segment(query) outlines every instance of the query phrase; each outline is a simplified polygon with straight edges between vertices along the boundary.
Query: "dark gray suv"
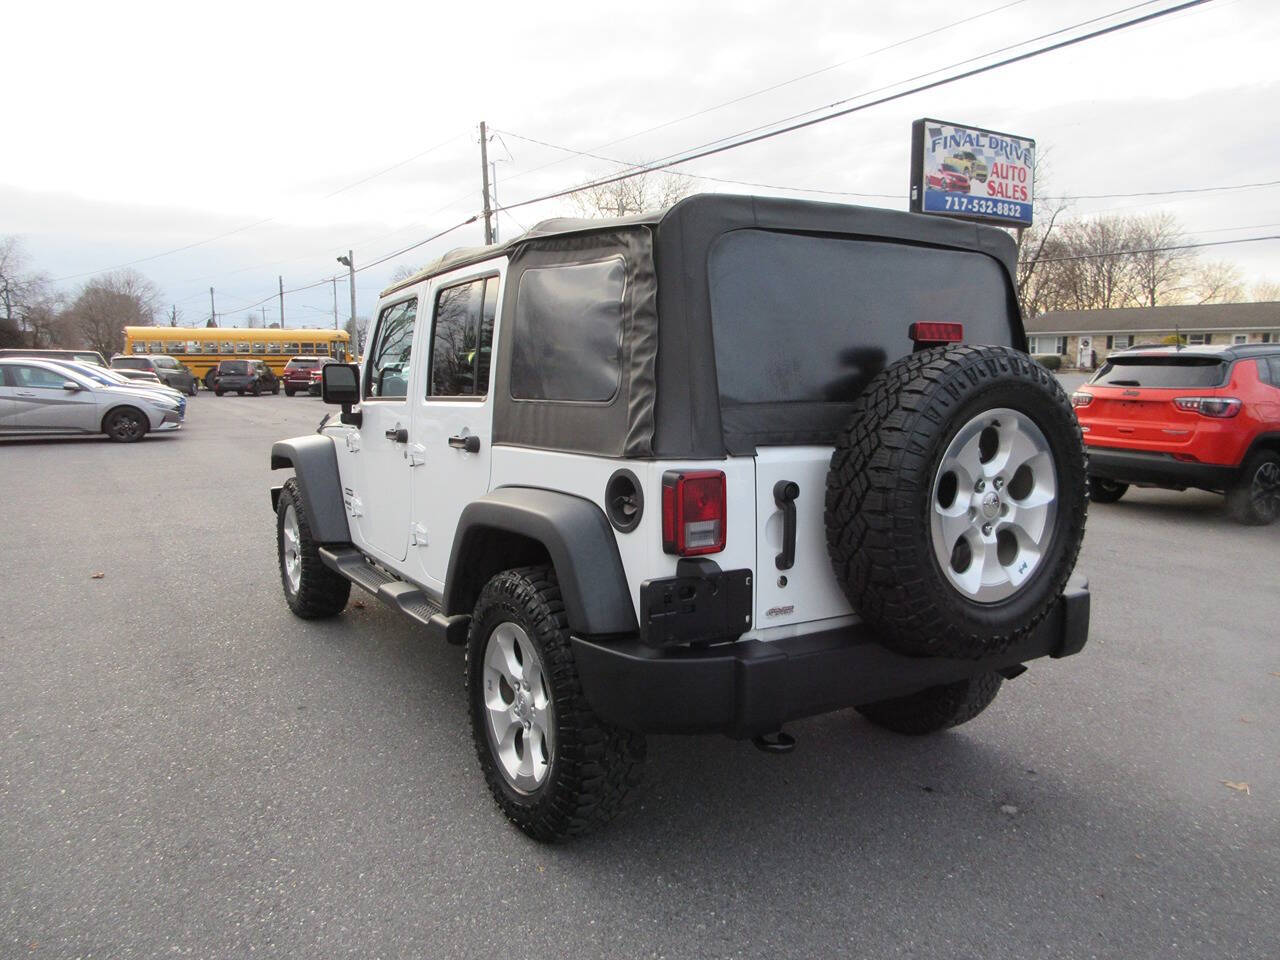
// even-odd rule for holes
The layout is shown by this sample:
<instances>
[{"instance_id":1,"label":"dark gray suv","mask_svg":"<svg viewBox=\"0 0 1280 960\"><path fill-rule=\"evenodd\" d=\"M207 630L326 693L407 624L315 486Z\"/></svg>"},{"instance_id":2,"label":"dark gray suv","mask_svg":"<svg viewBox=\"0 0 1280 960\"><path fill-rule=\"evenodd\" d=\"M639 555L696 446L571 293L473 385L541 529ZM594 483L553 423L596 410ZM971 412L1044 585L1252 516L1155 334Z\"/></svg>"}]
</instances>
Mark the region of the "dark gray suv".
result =
<instances>
[{"instance_id":1,"label":"dark gray suv","mask_svg":"<svg viewBox=\"0 0 1280 960\"><path fill-rule=\"evenodd\" d=\"M161 382L190 396L194 396L198 389L198 380L186 366L173 357L165 355L114 356L110 364L113 369L138 370L153 372Z\"/></svg>"}]
</instances>

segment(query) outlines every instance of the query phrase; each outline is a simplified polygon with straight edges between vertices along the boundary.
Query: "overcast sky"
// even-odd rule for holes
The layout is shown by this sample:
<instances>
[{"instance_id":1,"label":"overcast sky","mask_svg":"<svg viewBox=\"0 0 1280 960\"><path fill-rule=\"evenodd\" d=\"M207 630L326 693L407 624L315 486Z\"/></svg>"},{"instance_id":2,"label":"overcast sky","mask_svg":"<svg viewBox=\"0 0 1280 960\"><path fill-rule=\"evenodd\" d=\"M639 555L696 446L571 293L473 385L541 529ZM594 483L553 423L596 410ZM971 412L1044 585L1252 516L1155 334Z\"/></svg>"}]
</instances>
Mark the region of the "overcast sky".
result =
<instances>
[{"instance_id":1,"label":"overcast sky","mask_svg":"<svg viewBox=\"0 0 1280 960\"><path fill-rule=\"evenodd\" d=\"M273 293L280 273L289 289L342 271L333 258L352 246L359 266L455 224L481 208L478 121L494 128L498 199L506 204L560 189L618 168L527 141L522 136L629 162L648 161L1103 16L1097 26L1175 4L1162 0L1116 16L1129 0L1050 0L884 3L778 2L601 4L574 3L224 3L14 3L5 13L6 145L0 153L0 234L20 234L35 265L71 294L89 273L137 261L188 323L208 319L208 286L216 287L218 313L242 324L246 306ZM1049 193L1084 196L1280 181L1279 5L1273 0L1216 0L1190 11L782 137L681 166L700 189L795 195L906 209L911 121L925 115L1034 137L1050 165ZM1071 213L1173 211L1196 241L1280 233L1280 186L1174 196L1078 201ZM451 247L481 242L481 226L473 224L356 277L360 313L368 313L395 266L423 264ZM1237 263L1248 281L1280 280L1280 240L1213 248L1203 255ZM328 285L286 297L287 325L332 323L332 290ZM517 209L498 220L504 238L546 216L574 213L571 200ZM345 281L337 288L342 319L348 314Z\"/></svg>"}]
</instances>

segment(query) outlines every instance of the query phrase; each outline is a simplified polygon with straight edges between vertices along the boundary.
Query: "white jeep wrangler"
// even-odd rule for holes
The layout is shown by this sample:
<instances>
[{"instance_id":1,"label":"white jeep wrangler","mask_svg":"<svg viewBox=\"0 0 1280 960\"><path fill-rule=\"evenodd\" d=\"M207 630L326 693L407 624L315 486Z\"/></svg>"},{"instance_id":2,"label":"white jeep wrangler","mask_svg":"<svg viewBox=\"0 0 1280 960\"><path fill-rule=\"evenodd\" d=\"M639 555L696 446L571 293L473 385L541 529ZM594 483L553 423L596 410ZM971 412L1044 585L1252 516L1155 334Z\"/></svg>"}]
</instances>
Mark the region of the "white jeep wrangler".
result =
<instances>
[{"instance_id":1,"label":"white jeep wrangler","mask_svg":"<svg viewBox=\"0 0 1280 960\"><path fill-rule=\"evenodd\" d=\"M638 778L646 733L719 732L780 752L792 747L784 722L852 706L876 724L908 734L936 731L974 718L1029 660L1079 652L1088 634L1088 586L1073 574L1086 516L1085 456L1070 404L1053 376L1029 358L1013 287L1014 245L1000 230L905 213L778 199L704 194L659 213L608 221L550 220L505 245L455 252L383 293L363 368L333 364L323 370L323 397L344 411L313 435L275 443L270 462L296 475L273 493L284 596L299 617L330 617L344 609L352 582L391 604L443 641L467 645L466 681L475 747L490 790L507 816L533 838L556 841L609 820Z\"/></svg>"}]
</instances>

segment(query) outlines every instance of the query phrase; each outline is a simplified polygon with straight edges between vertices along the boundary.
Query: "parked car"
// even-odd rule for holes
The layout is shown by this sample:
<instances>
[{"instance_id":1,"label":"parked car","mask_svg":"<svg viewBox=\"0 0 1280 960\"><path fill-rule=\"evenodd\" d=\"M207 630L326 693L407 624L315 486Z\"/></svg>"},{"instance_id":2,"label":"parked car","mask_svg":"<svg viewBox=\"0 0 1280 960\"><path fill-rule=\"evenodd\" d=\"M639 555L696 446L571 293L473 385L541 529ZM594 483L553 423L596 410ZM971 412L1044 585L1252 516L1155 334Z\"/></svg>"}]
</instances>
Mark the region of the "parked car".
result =
<instances>
[{"instance_id":1,"label":"parked car","mask_svg":"<svg viewBox=\"0 0 1280 960\"><path fill-rule=\"evenodd\" d=\"M700 195L655 213L611 221L548 220L509 244L455 252L382 292L364 370L341 363L322 367L324 401L343 407L315 433L274 443L269 465L295 474L272 492L283 599L299 618L332 617L344 609L353 583L423 625L424 636L466 646L466 694L476 757L493 797L507 818L537 840L559 840L607 822L639 779L646 733L721 733L781 753L793 746L784 723L851 706L877 725L906 735L936 732L975 718L1026 664L1077 653L1087 643L1089 591L1073 571L1086 524L1086 461L1069 398L1052 374L1017 348L1026 341L1014 291L1016 246L1004 231L921 215L777 198Z\"/></svg>"},{"instance_id":2,"label":"parked car","mask_svg":"<svg viewBox=\"0 0 1280 960\"><path fill-rule=\"evenodd\" d=\"M154 385L164 386L165 385L156 374L148 370L139 370L124 368L113 368L113 372L128 380L149 386Z\"/></svg>"},{"instance_id":3,"label":"parked car","mask_svg":"<svg viewBox=\"0 0 1280 960\"><path fill-rule=\"evenodd\" d=\"M290 359L285 366L282 379L286 395L291 396L303 391L316 395L320 394L321 371L324 366L336 361L326 356L297 356Z\"/></svg>"},{"instance_id":4,"label":"parked car","mask_svg":"<svg viewBox=\"0 0 1280 960\"><path fill-rule=\"evenodd\" d=\"M228 392L235 392L242 396L248 393L257 396L265 392L278 394L280 390L279 380L266 364L258 360L240 358L219 361L214 380L214 390L216 395L221 396Z\"/></svg>"},{"instance_id":5,"label":"parked car","mask_svg":"<svg viewBox=\"0 0 1280 960\"><path fill-rule=\"evenodd\" d=\"M110 439L120 442L138 441L149 432L180 430L184 419L185 400L164 395L158 390L114 384L103 384L57 362L33 358L0 358L0 433L8 435L35 434L86 434L105 433Z\"/></svg>"},{"instance_id":6,"label":"parked car","mask_svg":"<svg viewBox=\"0 0 1280 960\"><path fill-rule=\"evenodd\" d=\"M969 178L962 169L954 162L950 160L943 162L937 171L928 175L927 180L927 186L936 189L952 192L968 193L971 185Z\"/></svg>"},{"instance_id":7,"label":"parked car","mask_svg":"<svg viewBox=\"0 0 1280 960\"><path fill-rule=\"evenodd\" d=\"M185 413L187 395L160 382L154 375L144 371L121 370L99 367L93 364L62 360L54 360L59 366L75 371L105 386L121 386L154 391L178 400Z\"/></svg>"},{"instance_id":8,"label":"parked car","mask_svg":"<svg viewBox=\"0 0 1280 960\"><path fill-rule=\"evenodd\" d=\"M94 350L83 349L79 350L59 349L35 349L8 348L0 350L0 358L11 357L22 357L72 360L91 363L105 368L107 364L101 353Z\"/></svg>"},{"instance_id":9,"label":"parked car","mask_svg":"<svg viewBox=\"0 0 1280 960\"><path fill-rule=\"evenodd\" d=\"M1231 516L1245 524L1269 524L1280 518L1280 344L1186 347L1166 346L1113 353L1095 375L1071 397L1089 454L1089 476L1092 500L1102 503L1118 502L1131 484L1181 490L1196 488L1224 494Z\"/></svg>"},{"instance_id":10,"label":"parked car","mask_svg":"<svg viewBox=\"0 0 1280 960\"><path fill-rule=\"evenodd\" d=\"M114 370L131 369L151 372L162 382L190 396L196 395L198 388L198 380L188 368L172 356L161 354L154 355L117 355L112 358L111 365Z\"/></svg>"}]
</instances>

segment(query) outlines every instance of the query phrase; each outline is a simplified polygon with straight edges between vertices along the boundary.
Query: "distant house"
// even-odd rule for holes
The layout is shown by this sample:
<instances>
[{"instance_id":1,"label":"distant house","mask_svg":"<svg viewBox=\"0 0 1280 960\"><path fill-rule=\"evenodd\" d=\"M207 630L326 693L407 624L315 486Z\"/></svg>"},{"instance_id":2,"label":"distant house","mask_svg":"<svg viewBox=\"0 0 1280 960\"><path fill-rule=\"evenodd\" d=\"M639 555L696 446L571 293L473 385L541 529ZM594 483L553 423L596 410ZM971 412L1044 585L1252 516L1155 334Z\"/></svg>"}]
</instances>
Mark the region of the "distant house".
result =
<instances>
[{"instance_id":1,"label":"distant house","mask_svg":"<svg viewBox=\"0 0 1280 960\"><path fill-rule=\"evenodd\" d=\"M1188 344L1280 343L1280 301L1251 303L1192 305L1048 312L1026 322L1030 353L1037 356L1056 355L1062 357L1062 365L1085 368L1102 362L1110 352L1144 344L1157 344L1180 334Z\"/></svg>"}]
</instances>

